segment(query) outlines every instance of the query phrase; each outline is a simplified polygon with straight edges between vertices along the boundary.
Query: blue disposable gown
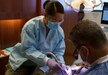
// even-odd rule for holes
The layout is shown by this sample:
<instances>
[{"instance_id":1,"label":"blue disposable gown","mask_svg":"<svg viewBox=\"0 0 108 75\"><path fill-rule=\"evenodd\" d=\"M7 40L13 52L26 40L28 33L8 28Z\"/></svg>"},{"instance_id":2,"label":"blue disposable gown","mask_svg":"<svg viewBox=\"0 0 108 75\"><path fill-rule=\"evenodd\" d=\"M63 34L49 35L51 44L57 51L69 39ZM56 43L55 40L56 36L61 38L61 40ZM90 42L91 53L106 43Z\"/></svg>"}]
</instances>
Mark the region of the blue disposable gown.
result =
<instances>
[{"instance_id":1,"label":"blue disposable gown","mask_svg":"<svg viewBox=\"0 0 108 75\"><path fill-rule=\"evenodd\" d=\"M84 75L108 75L108 61L98 64L93 65L87 72L86 71Z\"/></svg>"},{"instance_id":2,"label":"blue disposable gown","mask_svg":"<svg viewBox=\"0 0 108 75\"><path fill-rule=\"evenodd\" d=\"M28 21L24 26L22 30L21 37L21 43L16 44L13 49L13 50L10 55L9 60L9 62L13 69L16 70L19 66L20 68L20 65L29 59L30 60L37 64L37 65L42 66L44 67L45 65L44 66L44 61L43 61L46 56L45 53L49 52L53 52L57 58L59 62L60 61L62 63L64 63L63 54L64 56L65 49L64 34L64 33L61 27L59 25L58 29L54 30L50 30L47 36L46 35L46 28L42 20L43 20L43 16L38 16L40 17L36 17Z\"/></svg>"}]
</instances>

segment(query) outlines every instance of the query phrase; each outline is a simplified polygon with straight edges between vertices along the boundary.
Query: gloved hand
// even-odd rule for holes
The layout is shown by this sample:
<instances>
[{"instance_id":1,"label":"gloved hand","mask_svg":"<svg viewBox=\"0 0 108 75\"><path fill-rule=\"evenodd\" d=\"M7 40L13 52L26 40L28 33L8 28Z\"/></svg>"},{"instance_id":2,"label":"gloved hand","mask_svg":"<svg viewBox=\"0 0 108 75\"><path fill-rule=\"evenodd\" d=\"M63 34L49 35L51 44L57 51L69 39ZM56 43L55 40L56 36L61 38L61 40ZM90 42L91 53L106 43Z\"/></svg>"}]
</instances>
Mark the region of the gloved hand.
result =
<instances>
[{"instance_id":1,"label":"gloved hand","mask_svg":"<svg viewBox=\"0 0 108 75\"><path fill-rule=\"evenodd\" d=\"M51 69L56 69L58 64L55 60L56 59L48 59L47 64Z\"/></svg>"}]
</instances>

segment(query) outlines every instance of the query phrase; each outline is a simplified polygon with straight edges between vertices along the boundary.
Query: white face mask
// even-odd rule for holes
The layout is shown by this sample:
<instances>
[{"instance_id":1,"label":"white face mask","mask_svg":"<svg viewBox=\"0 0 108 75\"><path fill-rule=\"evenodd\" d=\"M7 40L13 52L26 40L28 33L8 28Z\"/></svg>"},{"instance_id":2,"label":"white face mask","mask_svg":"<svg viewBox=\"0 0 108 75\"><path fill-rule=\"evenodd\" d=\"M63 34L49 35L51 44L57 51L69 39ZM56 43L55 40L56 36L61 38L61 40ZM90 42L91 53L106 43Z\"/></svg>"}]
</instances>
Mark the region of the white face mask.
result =
<instances>
[{"instance_id":1,"label":"white face mask","mask_svg":"<svg viewBox=\"0 0 108 75\"><path fill-rule=\"evenodd\" d=\"M48 21L48 25L47 25L49 29L55 30L58 29L59 26L61 25L63 21L59 22L54 22Z\"/></svg>"}]
</instances>

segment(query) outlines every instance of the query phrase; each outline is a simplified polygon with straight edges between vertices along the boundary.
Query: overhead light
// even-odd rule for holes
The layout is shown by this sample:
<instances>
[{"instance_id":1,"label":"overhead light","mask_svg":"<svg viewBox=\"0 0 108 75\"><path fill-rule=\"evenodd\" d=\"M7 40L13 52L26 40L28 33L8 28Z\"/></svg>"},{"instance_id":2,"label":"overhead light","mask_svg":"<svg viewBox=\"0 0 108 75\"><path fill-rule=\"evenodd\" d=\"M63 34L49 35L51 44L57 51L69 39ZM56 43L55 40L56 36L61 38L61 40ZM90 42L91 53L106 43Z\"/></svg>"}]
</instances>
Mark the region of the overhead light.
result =
<instances>
[{"instance_id":1,"label":"overhead light","mask_svg":"<svg viewBox=\"0 0 108 75\"><path fill-rule=\"evenodd\" d=\"M77 12L80 10L80 5L83 4L84 5L84 9L82 10L86 11L90 11L89 12L94 10L94 8L100 5L101 3L102 5L102 0L100 0L100 3L98 4L96 4L96 0L72 0L70 3L66 0L64 0L67 5L71 7Z\"/></svg>"}]
</instances>

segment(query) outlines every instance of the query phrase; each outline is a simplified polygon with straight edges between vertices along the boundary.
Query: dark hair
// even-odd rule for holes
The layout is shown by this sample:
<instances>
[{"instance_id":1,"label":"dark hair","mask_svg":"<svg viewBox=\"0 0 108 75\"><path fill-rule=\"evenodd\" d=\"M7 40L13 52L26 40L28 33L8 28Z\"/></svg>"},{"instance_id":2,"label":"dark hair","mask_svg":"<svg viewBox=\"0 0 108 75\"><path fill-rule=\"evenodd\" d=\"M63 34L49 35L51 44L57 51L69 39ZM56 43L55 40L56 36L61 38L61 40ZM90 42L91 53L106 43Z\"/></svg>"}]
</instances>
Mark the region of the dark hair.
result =
<instances>
[{"instance_id":1,"label":"dark hair","mask_svg":"<svg viewBox=\"0 0 108 75\"><path fill-rule=\"evenodd\" d=\"M70 34L70 39L73 43L75 46L80 45L84 43L84 44L88 44L92 46L92 47L98 49L103 47L101 46L104 46L107 41L107 39L103 31L100 26L96 23L92 21L88 20L85 20L81 21L76 25L75 26L72 30Z\"/></svg>"},{"instance_id":2,"label":"dark hair","mask_svg":"<svg viewBox=\"0 0 108 75\"><path fill-rule=\"evenodd\" d=\"M45 10L47 14L48 15L52 16L56 14L57 13L63 13L64 15L64 7L63 6L59 1L55 0L46 0L43 5L43 7Z\"/></svg>"}]
</instances>

